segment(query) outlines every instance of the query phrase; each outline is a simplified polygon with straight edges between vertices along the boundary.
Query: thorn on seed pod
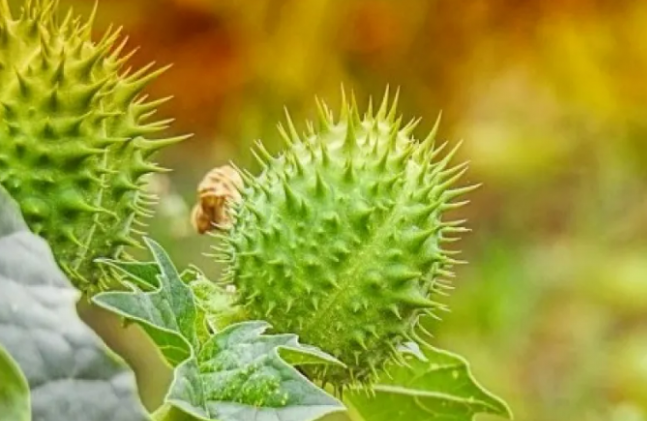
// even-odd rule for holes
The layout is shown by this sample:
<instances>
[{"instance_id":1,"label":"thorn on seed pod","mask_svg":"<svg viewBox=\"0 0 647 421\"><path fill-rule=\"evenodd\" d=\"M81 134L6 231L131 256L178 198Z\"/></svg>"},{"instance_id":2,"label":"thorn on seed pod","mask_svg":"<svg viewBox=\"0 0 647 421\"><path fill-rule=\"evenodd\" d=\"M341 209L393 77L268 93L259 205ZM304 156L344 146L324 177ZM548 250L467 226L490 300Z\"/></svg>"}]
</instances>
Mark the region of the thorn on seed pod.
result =
<instances>
[{"instance_id":1,"label":"thorn on seed pod","mask_svg":"<svg viewBox=\"0 0 647 421\"><path fill-rule=\"evenodd\" d=\"M193 226L199 234L203 234L214 229L227 230L233 226L232 216L228 208L230 202L239 202L241 198L240 190L244 187L243 181L239 173L231 166L226 165L212 169L209 173L208 172L198 186L197 192L198 199L198 203L194 206L191 217L191 221Z\"/></svg>"}]
</instances>

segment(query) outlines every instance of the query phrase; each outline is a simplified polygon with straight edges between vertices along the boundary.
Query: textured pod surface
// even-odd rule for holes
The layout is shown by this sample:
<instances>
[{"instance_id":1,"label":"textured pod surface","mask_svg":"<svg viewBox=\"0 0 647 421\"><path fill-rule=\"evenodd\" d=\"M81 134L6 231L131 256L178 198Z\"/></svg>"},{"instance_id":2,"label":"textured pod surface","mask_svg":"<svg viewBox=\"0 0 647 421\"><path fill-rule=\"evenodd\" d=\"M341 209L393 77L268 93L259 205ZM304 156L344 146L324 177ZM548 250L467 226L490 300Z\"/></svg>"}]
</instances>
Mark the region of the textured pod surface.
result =
<instances>
[{"instance_id":1,"label":"textured pod surface","mask_svg":"<svg viewBox=\"0 0 647 421\"><path fill-rule=\"evenodd\" d=\"M124 67L129 55L120 57L126 41L118 41L121 32L109 30L97 43L91 40L92 17L86 21L69 13L64 17L57 15L58 2L54 0L27 1L17 17L13 16L5 0L0 0L0 151L0 182L18 202L31 229L48 240L60 264L79 288L93 291L101 286L102 274L92 262L96 257L116 257L124 246L135 245L133 224L141 223L140 218L147 215L152 200L143 193L146 174L162 171L149 160L156 150L182 139L150 139L158 132L166 128L168 121L148 122L162 100L146 102L142 89L164 69L149 73L150 66L130 74Z\"/></svg>"},{"instance_id":2,"label":"textured pod surface","mask_svg":"<svg viewBox=\"0 0 647 421\"><path fill-rule=\"evenodd\" d=\"M282 154L272 158L259 143L256 154L265 170L256 178L246 173L242 204L236 208L236 223L219 248L220 259L229 263L228 279L236 285L250 318L268 320L278 332L296 332L304 342L319 347L344 362L349 369L308 373L314 378L340 385L369 382L388 361L398 361L397 346L418 337L416 330L419 317L443 309L434 297L448 287L447 280L456 262L442 244L455 239L455 234L464 231L460 221L443 221L443 212L462 204L451 201L474 187L451 189L466 169L465 165L448 167L455 149L440 158L442 147L434 147L435 128L425 140L419 141L410 136L418 121L402 126L396 116L396 100L389 105L388 92L376 114L371 109L361 118L353 101L343 101L341 117L335 120L325 105L319 104L319 127L315 130L311 124L304 137L298 134L289 118L287 130L281 130L289 148Z\"/></svg>"}]
</instances>

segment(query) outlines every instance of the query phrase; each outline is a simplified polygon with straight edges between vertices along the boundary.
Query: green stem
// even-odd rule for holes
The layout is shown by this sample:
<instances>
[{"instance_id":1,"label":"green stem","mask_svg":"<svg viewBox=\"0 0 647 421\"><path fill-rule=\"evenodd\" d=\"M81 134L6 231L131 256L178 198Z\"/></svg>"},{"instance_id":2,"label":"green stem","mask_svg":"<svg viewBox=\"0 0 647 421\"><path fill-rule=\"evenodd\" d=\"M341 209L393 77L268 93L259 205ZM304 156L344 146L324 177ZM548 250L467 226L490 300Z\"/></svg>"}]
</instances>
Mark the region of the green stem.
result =
<instances>
[{"instance_id":1,"label":"green stem","mask_svg":"<svg viewBox=\"0 0 647 421\"><path fill-rule=\"evenodd\" d=\"M176 408L169 404L165 404L158 408L152 415L152 421L199 421L198 418L191 416Z\"/></svg>"}]
</instances>

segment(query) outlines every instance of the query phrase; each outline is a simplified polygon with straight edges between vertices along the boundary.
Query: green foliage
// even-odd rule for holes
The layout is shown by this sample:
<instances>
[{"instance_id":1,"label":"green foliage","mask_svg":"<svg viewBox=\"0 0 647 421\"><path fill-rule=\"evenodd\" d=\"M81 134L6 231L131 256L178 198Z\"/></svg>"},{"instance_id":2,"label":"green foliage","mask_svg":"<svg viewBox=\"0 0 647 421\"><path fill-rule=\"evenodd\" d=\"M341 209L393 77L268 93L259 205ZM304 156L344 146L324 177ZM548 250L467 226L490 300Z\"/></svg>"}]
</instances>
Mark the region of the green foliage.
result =
<instances>
[{"instance_id":1,"label":"green foliage","mask_svg":"<svg viewBox=\"0 0 647 421\"><path fill-rule=\"evenodd\" d=\"M84 290L96 290L104 279L93 263L94 258L117 256L124 246L135 245L133 224L141 224L141 218L150 213L151 198L144 193L145 175L163 170L151 162L152 155L162 147L183 139L152 139L155 133L165 128L169 121L148 121L161 101L147 101L141 94L143 88L164 70L150 72L148 66L130 74L123 68L130 55L120 57L126 42L117 43L121 31L108 31L98 43L91 40L92 18L86 21L70 14L59 20L57 0L38 0L26 2L19 17L13 17L5 0L0 0L0 159L0 182L19 203L25 218L31 229L49 241L60 264L76 286Z\"/></svg>"},{"instance_id":2,"label":"green foliage","mask_svg":"<svg viewBox=\"0 0 647 421\"><path fill-rule=\"evenodd\" d=\"M106 263L123 271L126 275L149 288L156 288L151 291L142 291L136 284L132 284L132 292L104 292L94 297L95 303L140 324L153 340L171 366L175 367L188 358L199 345L195 322L198 312L192 291L182 280L172 264L159 245L150 240L146 240L156 259L155 265L159 270L152 270L151 266L107 261Z\"/></svg>"},{"instance_id":3,"label":"green foliage","mask_svg":"<svg viewBox=\"0 0 647 421\"><path fill-rule=\"evenodd\" d=\"M25 378L22 372L17 364L4 348L0 344L0 421L31 421L31 412L29 387Z\"/></svg>"},{"instance_id":4,"label":"green foliage","mask_svg":"<svg viewBox=\"0 0 647 421\"><path fill-rule=\"evenodd\" d=\"M174 367L174 379L166 399L166 411L157 419L185 419L186 415L209 420L230 421L290 419L307 421L344 408L341 403L313 384L291 365L328 367L340 365L339 361L315 348L299 344L295 334L262 335L269 325L264 322L255 321L233 324L213 334L214 327L205 316L205 302L196 298L192 287L203 291L204 285L194 279L195 272L185 272L185 276L180 275L163 249L152 240L145 239L154 257L154 262L141 264L113 261L104 262L118 269L125 275L124 282L131 287L131 292L104 292L93 297L95 303L141 325L159 348L170 365ZM227 301L227 292L212 283L211 294L223 296L222 300ZM199 323L207 323L206 327L199 327ZM208 307L209 312L217 307ZM199 336L200 331L208 333Z\"/></svg>"},{"instance_id":5,"label":"green foliage","mask_svg":"<svg viewBox=\"0 0 647 421\"><path fill-rule=\"evenodd\" d=\"M330 412L344 410L342 404L310 382L285 360L297 365L318 364L339 364L334 359L316 349L299 344L295 335L261 335L270 326L264 322L247 322L233 325L215 335L206 343L195 357L183 363L177 370L175 379L166 401L194 416L212 420L225 421L292 419L313 420Z\"/></svg>"},{"instance_id":6,"label":"green foliage","mask_svg":"<svg viewBox=\"0 0 647 421\"><path fill-rule=\"evenodd\" d=\"M288 147L281 155L272 158L259 142L256 154L264 170L257 178L247 174L242 204L236 209L236 224L220 245L221 259L229 264L228 280L238 288L241 303L252 319L266 319L280 332L295 332L305 341L321 348L341 360L349 368L332 370L314 369L307 372L313 377L343 388L346 384L371 382L383 366L399 359L398 346L417 337L418 318L425 314L433 315L444 307L435 297L444 293L456 261L444 247L445 243L456 240L455 234L463 232L462 221L444 221L444 212L464 204L451 201L474 187L452 188L466 170L466 165L449 166L456 149L439 158L445 145L435 146L436 127L423 141L411 137L418 120L403 126L396 114L397 99L389 104L388 90L377 113L370 108L361 118L354 101L343 101L341 116L336 122L325 105L319 102L319 126L316 130L309 123L307 133L300 137L290 120L287 131L281 130Z\"/></svg>"},{"instance_id":7,"label":"green foliage","mask_svg":"<svg viewBox=\"0 0 647 421\"><path fill-rule=\"evenodd\" d=\"M92 330L78 318L75 305L80 293L74 289L57 266L50 250L44 241L29 231L15 204L0 187L0 292L0 346L5 348L23 372L31 390L31 411L34 420L42 420L141 421L149 419L137 397L134 375L123 362L110 352Z\"/></svg>"},{"instance_id":8,"label":"green foliage","mask_svg":"<svg viewBox=\"0 0 647 421\"><path fill-rule=\"evenodd\" d=\"M409 344L413 352L407 353L407 365L394 367L390 371L388 376L383 376L378 383L374 385L372 395L359 391L347 393L345 402L351 407L357 421L425 420L430 421L442 421L471 420L478 412L502 416L511 419L512 415L506 404L501 400L483 389L472 376L466 361L457 355L425 345L421 351L415 344Z\"/></svg>"}]
</instances>

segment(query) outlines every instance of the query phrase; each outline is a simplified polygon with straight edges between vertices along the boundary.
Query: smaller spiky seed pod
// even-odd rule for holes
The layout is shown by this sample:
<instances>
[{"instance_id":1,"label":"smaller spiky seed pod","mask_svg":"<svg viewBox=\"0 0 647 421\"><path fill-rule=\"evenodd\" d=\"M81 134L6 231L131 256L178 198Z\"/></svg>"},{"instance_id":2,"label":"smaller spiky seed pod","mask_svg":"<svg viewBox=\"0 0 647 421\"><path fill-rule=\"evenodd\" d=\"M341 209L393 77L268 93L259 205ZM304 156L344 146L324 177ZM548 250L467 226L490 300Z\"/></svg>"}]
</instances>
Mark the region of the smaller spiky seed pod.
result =
<instances>
[{"instance_id":1,"label":"smaller spiky seed pod","mask_svg":"<svg viewBox=\"0 0 647 421\"><path fill-rule=\"evenodd\" d=\"M120 30L108 30L97 43L91 40L92 16L87 22L69 12L62 20L57 16L58 2L54 0L27 0L19 16L14 18L5 0L0 0L0 163L0 182L18 202L31 229L50 243L59 263L78 287L90 292L100 289L104 280L102 273L92 262L98 257L116 257L125 246L137 245L135 224L143 225L141 219L151 213L150 208L156 200L145 193L146 175L165 170L151 161L154 154L163 147L181 141L186 137L154 139L155 134L166 128L170 121L149 121L157 107L166 100L148 101L141 90L165 70L150 71L151 65L132 73L124 67L130 55L122 56L126 41L119 42Z\"/></svg>"},{"instance_id":2,"label":"smaller spiky seed pod","mask_svg":"<svg viewBox=\"0 0 647 421\"><path fill-rule=\"evenodd\" d=\"M390 104L387 92L380 107L374 114L371 105L364 117L360 116L354 101L343 101L341 117L335 121L327 107L319 101L319 129L310 125L307 134L299 135L288 115L287 128L279 128L288 147L283 154L273 158L259 142L254 154L264 169L258 177L242 172L246 186L242 193L242 202L235 207L235 224L228 233L219 235L225 243L219 247L220 259L228 264L227 279L237 287L241 302L250 318L268 320L277 331L298 333L303 341L329 352L347 365L347 369L309 370L311 378L343 387L357 383L370 384L381 368L392 361L401 362L398 346L416 338L419 317L426 314L434 315L445 307L434 298L446 290L454 266L459 263L444 246L465 230L462 221L443 220L445 212L464 203L452 201L475 187L453 188L466 169L466 165L449 166L457 147L441 157L444 145L436 146L434 141L438 124L422 142L411 137L418 119L402 127L396 113L397 98Z\"/></svg>"}]
</instances>

